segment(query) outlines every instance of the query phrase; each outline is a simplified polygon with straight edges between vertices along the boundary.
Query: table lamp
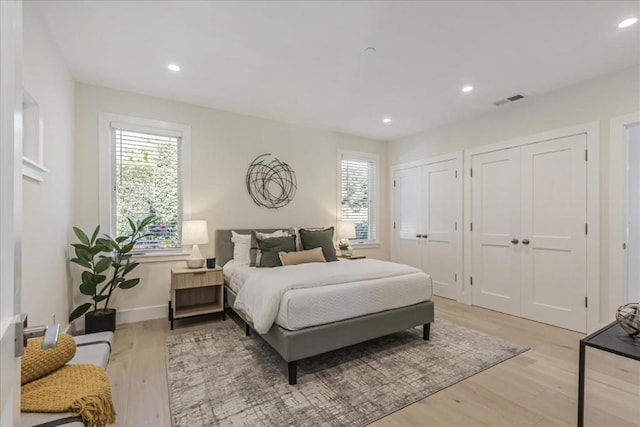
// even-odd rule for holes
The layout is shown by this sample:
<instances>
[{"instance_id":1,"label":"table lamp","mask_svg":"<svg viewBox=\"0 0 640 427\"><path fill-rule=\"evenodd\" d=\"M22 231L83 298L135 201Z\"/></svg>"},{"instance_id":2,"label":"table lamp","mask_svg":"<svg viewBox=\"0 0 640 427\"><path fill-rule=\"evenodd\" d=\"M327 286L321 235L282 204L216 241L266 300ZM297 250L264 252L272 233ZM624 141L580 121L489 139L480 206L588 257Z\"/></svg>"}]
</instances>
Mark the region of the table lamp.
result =
<instances>
[{"instance_id":1,"label":"table lamp","mask_svg":"<svg viewBox=\"0 0 640 427\"><path fill-rule=\"evenodd\" d=\"M341 251L343 255L347 256L351 255L350 251L350 247L349 240L356 237L356 233L355 224L353 221L338 221L337 230L337 235L340 240L339 241L338 247Z\"/></svg>"},{"instance_id":2,"label":"table lamp","mask_svg":"<svg viewBox=\"0 0 640 427\"><path fill-rule=\"evenodd\" d=\"M207 222L204 220L193 220L189 221L183 221L182 226L182 245L193 245L191 255L186 260L188 268L199 268L203 267L205 261L200 252L198 244L208 244L208 237Z\"/></svg>"}]
</instances>

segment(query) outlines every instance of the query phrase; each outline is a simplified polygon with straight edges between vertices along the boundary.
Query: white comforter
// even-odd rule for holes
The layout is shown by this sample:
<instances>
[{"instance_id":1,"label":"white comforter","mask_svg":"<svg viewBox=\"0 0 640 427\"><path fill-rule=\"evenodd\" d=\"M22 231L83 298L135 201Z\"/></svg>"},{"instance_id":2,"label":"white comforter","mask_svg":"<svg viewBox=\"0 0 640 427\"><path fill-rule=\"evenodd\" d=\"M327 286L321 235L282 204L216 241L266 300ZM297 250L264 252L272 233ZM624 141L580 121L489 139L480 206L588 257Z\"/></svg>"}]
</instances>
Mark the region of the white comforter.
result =
<instances>
[{"instance_id":1,"label":"white comforter","mask_svg":"<svg viewBox=\"0 0 640 427\"><path fill-rule=\"evenodd\" d=\"M398 276L422 272L417 269L406 265L371 259L365 259L354 262L347 261L323 263L313 263L290 266L259 269L247 279L238 293L233 307L242 313L253 322L254 328L259 334L265 334L271 327L276 319L282 297L285 292L292 289L315 287Z\"/></svg>"}]
</instances>

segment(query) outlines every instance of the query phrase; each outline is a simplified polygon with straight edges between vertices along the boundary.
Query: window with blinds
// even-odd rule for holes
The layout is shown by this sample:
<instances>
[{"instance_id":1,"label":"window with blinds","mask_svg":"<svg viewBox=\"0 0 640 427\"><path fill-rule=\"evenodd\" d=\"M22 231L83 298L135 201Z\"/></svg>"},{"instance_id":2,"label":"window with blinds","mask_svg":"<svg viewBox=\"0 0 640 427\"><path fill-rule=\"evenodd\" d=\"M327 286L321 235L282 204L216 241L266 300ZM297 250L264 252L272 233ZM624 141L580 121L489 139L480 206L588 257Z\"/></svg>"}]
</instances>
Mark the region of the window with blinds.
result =
<instances>
[{"instance_id":1,"label":"window with blinds","mask_svg":"<svg viewBox=\"0 0 640 427\"><path fill-rule=\"evenodd\" d=\"M367 243L377 241L376 222L376 203L375 196L376 192L377 162L373 157L362 155L341 153L340 170L341 214L341 220L351 221L355 222L356 234L355 239L351 239L352 242Z\"/></svg>"},{"instance_id":2,"label":"window with blinds","mask_svg":"<svg viewBox=\"0 0 640 427\"><path fill-rule=\"evenodd\" d=\"M182 221L182 202L180 180L181 137L169 131L165 135L162 130L144 130L132 126L112 124L111 130L114 147L114 174L115 182L113 188L114 211L113 219L115 232L119 235L129 234L130 229L127 218L136 222L150 215L155 215L156 221L145 232L151 234L137 245L137 249L164 249L181 247L180 225Z\"/></svg>"}]
</instances>

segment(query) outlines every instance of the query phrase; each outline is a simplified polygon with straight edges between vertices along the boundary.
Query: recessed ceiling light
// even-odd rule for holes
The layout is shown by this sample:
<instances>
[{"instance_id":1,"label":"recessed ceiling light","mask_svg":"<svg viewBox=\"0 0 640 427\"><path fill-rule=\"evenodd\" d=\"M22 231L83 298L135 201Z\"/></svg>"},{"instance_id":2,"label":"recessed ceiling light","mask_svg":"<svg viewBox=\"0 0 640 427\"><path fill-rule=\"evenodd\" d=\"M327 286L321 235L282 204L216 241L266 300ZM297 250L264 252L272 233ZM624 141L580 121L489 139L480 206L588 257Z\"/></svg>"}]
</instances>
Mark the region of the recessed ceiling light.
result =
<instances>
[{"instance_id":1,"label":"recessed ceiling light","mask_svg":"<svg viewBox=\"0 0 640 427\"><path fill-rule=\"evenodd\" d=\"M634 24L638 21L638 18L634 17L630 18L629 18L622 21L618 24L618 28L625 28L630 26Z\"/></svg>"},{"instance_id":2,"label":"recessed ceiling light","mask_svg":"<svg viewBox=\"0 0 640 427\"><path fill-rule=\"evenodd\" d=\"M383 119L384 124L385 123L389 123L391 122L391 118L387 117Z\"/></svg>"},{"instance_id":3,"label":"recessed ceiling light","mask_svg":"<svg viewBox=\"0 0 640 427\"><path fill-rule=\"evenodd\" d=\"M372 55L376 53L376 49L373 47L368 47L364 49L364 53L367 55Z\"/></svg>"},{"instance_id":4,"label":"recessed ceiling light","mask_svg":"<svg viewBox=\"0 0 640 427\"><path fill-rule=\"evenodd\" d=\"M176 72L180 71L180 67L178 65L174 64L169 64L168 67L169 70Z\"/></svg>"},{"instance_id":5,"label":"recessed ceiling light","mask_svg":"<svg viewBox=\"0 0 640 427\"><path fill-rule=\"evenodd\" d=\"M473 89L473 87L469 85L468 86L464 86L461 90L466 93L467 92L471 92Z\"/></svg>"}]
</instances>

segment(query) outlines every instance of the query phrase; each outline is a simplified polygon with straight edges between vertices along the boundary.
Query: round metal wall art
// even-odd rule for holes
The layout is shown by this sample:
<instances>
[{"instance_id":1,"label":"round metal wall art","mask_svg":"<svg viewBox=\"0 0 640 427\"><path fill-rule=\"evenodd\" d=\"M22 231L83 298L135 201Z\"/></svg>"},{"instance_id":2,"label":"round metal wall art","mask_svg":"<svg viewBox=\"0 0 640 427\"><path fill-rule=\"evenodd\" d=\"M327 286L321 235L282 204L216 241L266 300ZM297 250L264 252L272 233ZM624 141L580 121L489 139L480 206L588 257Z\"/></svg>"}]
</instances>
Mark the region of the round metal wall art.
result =
<instances>
[{"instance_id":1,"label":"round metal wall art","mask_svg":"<svg viewBox=\"0 0 640 427\"><path fill-rule=\"evenodd\" d=\"M286 163L267 153L256 157L250 165L246 175L246 183L247 189L253 201L259 206L263 206L272 209L276 209L285 206L293 200L297 189L297 183L295 173L291 167Z\"/></svg>"}]
</instances>

